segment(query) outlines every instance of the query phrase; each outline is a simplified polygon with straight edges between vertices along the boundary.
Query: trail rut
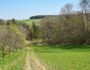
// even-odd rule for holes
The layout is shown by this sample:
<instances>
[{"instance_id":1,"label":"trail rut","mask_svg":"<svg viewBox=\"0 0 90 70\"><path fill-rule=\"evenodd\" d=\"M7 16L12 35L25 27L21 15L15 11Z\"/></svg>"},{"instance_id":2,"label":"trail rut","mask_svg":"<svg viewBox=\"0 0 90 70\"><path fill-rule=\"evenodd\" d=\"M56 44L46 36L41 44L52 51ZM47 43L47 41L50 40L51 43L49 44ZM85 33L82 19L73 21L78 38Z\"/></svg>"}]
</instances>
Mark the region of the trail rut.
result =
<instances>
[{"instance_id":1,"label":"trail rut","mask_svg":"<svg viewBox=\"0 0 90 70\"><path fill-rule=\"evenodd\" d=\"M25 59L25 63L24 70L31 70L30 61L30 52L28 51Z\"/></svg>"},{"instance_id":2,"label":"trail rut","mask_svg":"<svg viewBox=\"0 0 90 70\"><path fill-rule=\"evenodd\" d=\"M33 65L33 69L36 70L47 70L45 66L44 66L36 56L33 50L31 50L31 60Z\"/></svg>"}]
</instances>

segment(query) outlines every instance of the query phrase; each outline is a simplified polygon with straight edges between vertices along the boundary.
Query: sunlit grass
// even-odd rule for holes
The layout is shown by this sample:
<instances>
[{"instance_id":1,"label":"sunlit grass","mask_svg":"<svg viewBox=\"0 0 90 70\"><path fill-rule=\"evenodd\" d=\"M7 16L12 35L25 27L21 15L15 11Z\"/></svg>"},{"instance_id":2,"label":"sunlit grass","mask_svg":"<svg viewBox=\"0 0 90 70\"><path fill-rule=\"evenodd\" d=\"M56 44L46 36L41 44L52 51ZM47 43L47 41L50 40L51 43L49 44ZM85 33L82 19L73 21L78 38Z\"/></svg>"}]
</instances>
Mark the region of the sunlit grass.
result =
<instances>
[{"instance_id":1,"label":"sunlit grass","mask_svg":"<svg viewBox=\"0 0 90 70\"><path fill-rule=\"evenodd\" d=\"M49 70L90 70L90 48L87 48L90 46L86 47L88 46L63 46L57 45L53 46L54 45L50 46L40 46L34 47L33 46L34 50L39 57L44 63L48 69ZM71 48L74 47L76 48ZM60 47L62 48L59 48ZM81 48L78 48L79 47Z\"/></svg>"},{"instance_id":2,"label":"sunlit grass","mask_svg":"<svg viewBox=\"0 0 90 70\"><path fill-rule=\"evenodd\" d=\"M19 56L20 60L17 60L15 65L11 66L10 70L23 70L25 62L25 55L24 55L20 57Z\"/></svg>"},{"instance_id":3,"label":"sunlit grass","mask_svg":"<svg viewBox=\"0 0 90 70\"><path fill-rule=\"evenodd\" d=\"M13 62L13 61L18 59L20 55L21 56L22 55L24 51L18 50L18 51L10 54L10 57L9 54L5 55L5 58L3 62L2 54L0 53L1 54L0 59L0 67L4 67L4 66Z\"/></svg>"}]
</instances>

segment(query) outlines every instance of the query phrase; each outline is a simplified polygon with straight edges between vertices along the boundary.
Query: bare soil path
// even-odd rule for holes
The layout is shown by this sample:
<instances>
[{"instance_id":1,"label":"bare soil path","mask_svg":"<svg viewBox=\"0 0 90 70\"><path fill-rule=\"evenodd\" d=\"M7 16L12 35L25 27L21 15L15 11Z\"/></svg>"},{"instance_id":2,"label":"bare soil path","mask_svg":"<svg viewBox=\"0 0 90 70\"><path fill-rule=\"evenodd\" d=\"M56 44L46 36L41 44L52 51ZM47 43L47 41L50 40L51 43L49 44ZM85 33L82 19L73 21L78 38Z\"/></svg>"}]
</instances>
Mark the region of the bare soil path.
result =
<instances>
[{"instance_id":1,"label":"bare soil path","mask_svg":"<svg viewBox=\"0 0 90 70\"><path fill-rule=\"evenodd\" d=\"M30 61L30 52L28 48L27 50L27 54L25 58L25 65L23 70L31 70Z\"/></svg>"},{"instance_id":2,"label":"bare soil path","mask_svg":"<svg viewBox=\"0 0 90 70\"><path fill-rule=\"evenodd\" d=\"M41 63L34 53L33 51L31 54L31 59L33 64L34 70L47 70L45 66Z\"/></svg>"},{"instance_id":3,"label":"bare soil path","mask_svg":"<svg viewBox=\"0 0 90 70\"><path fill-rule=\"evenodd\" d=\"M47 70L45 66L41 63L41 60L37 57L32 48L30 48L30 60L32 65L32 69L35 70Z\"/></svg>"},{"instance_id":4,"label":"bare soil path","mask_svg":"<svg viewBox=\"0 0 90 70\"><path fill-rule=\"evenodd\" d=\"M26 58L25 56L26 60L25 58L25 63L24 70L47 70L45 66L41 63L34 53L34 51L32 49L28 48Z\"/></svg>"}]
</instances>

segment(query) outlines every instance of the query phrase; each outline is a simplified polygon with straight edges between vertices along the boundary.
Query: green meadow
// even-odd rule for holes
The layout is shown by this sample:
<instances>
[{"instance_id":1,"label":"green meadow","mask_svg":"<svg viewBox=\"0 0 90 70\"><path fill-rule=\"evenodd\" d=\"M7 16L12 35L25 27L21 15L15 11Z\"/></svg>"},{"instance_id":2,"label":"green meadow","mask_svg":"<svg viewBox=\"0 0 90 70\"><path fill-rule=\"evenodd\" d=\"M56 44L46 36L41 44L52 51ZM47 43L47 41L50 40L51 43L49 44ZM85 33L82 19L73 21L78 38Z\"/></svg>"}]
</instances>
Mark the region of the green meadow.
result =
<instances>
[{"instance_id":1,"label":"green meadow","mask_svg":"<svg viewBox=\"0 0 90 70\"><path fill-rule=\"evenodd\" d=\"M90 50L89 46L81 46L83 48L78 48L79 46L68 46L58 45L52 46L54 45L50 46L48 45L42 45L44 46L39 46L33 47L34 50L38 57L48 69L49 70L90 70ZM74 47L76 48L71 48Z\"/></svg>"}]
</instances>

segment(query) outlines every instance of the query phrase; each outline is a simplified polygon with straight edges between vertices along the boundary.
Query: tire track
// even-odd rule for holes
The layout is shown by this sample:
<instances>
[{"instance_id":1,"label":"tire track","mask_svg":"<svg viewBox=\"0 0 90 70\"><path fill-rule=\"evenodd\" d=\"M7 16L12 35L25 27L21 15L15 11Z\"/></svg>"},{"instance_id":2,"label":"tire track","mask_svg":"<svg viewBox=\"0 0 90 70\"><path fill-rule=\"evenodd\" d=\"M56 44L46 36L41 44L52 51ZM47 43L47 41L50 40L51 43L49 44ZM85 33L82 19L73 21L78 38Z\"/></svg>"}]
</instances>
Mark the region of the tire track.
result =
<instances>
[{"instance_id":1,"label":"tire track","mask_svg":"<svg viewBox=\"0 0 90 70\"><path fill-rule=\"evenodd\" d=\"M23 70L31 70L30 61L30 54L29 50L28 50L25 60L25 65Z\"/></svg>"},{"instance_id":2,"label":"tire track","mask_svg":"<svg viewBox=\"0 0 90 70\"><path fill-rule=\"evenodd\" d=\"M46 68L39 60L35 55L33 51L31 53L31 60L33 65L33 69L36 70L48 70Z\"/></svg>"}]
</instances>

